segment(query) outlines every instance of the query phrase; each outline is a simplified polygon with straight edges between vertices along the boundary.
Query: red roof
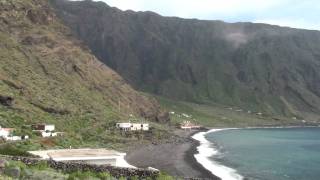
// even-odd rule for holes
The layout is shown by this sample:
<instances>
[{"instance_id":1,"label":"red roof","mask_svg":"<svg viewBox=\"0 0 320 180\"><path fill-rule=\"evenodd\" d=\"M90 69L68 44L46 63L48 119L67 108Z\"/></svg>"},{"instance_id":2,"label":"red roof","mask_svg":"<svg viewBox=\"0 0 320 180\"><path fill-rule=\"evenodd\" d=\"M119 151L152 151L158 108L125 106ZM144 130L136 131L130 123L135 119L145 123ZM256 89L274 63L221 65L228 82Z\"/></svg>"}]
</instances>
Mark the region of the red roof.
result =
<instances>
[{"instance_id":1,"label":"red roof","mask_svg":"<svg viewBox=\"0 0 320 180\"><path fill-rule=\"evenodd\" d=\"M14 131L16 129L12 128L2 128L2 130L7 131Z\"/></svg>"}]
</instances>

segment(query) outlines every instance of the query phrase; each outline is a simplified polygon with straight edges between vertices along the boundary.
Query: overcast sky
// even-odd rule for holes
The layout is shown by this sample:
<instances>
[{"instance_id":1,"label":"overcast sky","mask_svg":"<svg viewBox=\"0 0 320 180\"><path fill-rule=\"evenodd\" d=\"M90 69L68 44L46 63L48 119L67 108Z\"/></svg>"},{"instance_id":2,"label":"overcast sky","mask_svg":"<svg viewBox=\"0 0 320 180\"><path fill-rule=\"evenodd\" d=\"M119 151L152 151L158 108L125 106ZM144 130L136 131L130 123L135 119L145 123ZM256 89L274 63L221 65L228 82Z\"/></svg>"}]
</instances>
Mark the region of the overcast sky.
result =
<instances>
[{"instance_id":1,"label":"overcast sky","mask_svg":"<svg viewBox=\"0 0 320 180\"><path fill-rule=\"evenodd\" d=\"M299 28L320 30L320 0L101 0L112 6L114 6L120 9L125 10L131 9L137 11L153 11L165 16L176 16L186 18L194 18L210 20L222 20L228 22L259 22Z\"/></svg>"}]
</instances>

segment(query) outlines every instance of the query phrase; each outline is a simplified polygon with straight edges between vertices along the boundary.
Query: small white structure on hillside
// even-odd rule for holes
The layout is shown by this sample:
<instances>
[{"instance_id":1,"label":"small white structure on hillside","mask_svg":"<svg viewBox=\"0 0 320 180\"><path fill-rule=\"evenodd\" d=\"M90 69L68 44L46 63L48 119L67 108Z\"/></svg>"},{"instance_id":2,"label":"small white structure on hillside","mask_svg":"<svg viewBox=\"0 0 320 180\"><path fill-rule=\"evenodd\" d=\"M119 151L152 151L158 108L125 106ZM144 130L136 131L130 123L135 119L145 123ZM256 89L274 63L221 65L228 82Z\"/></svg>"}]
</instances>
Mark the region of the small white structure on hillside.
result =
<instances>
[{"instance_id":1,"label":"small white structure on hillside","mask_svg":"<svg viewBox=\"0 0 320 180\"><path fill-rule=\"evenodd\" d=\"M118 128L121 130L128 131L139 131L137 130L148 131L149 129L149 124L145 123L117 123L116 126Z\"/></svg>"},{"instance_id":2,"label":"small white structure on hillside","mask_svg":"<svg viewBox=\"0 0 320 180\"><path fill-rule=\"evenodd\" d=\"M26 136L14 136L13 133L13 131L16 129L12 128L2 128L0 125L0 138L1 136L4 140L9 141L16 141L24 139L25 141L25 139L29 139L29 136L25 135Z\"/></svg>"},{"instance_id":3,"label":"small white structure on hillside","mask_svg":"<svg viewBox=\"0 0 320 180\"><path fill-rule=\"evenodd\" d=\"M181 115L187 118L191 118L192 116L185 113L182 113Z\"/></svg>"},{"instance_id":4,"label":"small white structure on hillside","mask_svg":"<svg viewBox=\"0 0 320 180\"><path fill-rule=\"evenodd\" d=\"M10 128L2 128L0 125L0 137L3 137L5 139L10 136L10 135L14 129Z\"/></svg>"},{"instance_id":5,"label":"small white structure on hillside","mask_svg":"<svg viewBox=\"0 0 320 180\"><path fill-rule=\"evenodd\" d=\"M55 125L49 124L36 124L32 125L33 132L34 131L39 132L42 137L50 137L57 136L57 133L53 131L55 131Z\"/></svg>"},{"instance_id":6,"label":"small white structure on hillside","mask_svg":"<svg viewBox=\"0 0 320 180\"><path fill-rule=\"evenodd\" d=\"M189 121L185 121L182 123L181 124L180 128L183 129L187 130L186 129L192 130L190 129L199 129L202 127L198 125L196 125L194 124Z\"/></svg>"},{"instance_id":7,"label":"small white structure on hillside","mask_svg":"<svg viewBox=\"0 0 320 180\"><path fill-rule=\"evenodd\" d=\"M54 150L36 151L29 151L31 154L39 156L43 159L51 159L55 161L75 162L78 161L84 162L88 164L104 165L108 165L120 167L134 168L134 167L128 164L124 159L126 153L121 153L113 150L101 149L62 149L58 150Z\"/></svg>"},{"instance_id":8,"label":"small white structure on hillside","mask_svg":"<svg viewBox=\"0 0 320 180\"><path fill-rule=\"evenodd\" d=\"M120 130L129 131L131 130L131 123L118 123L117 122L116 127L120 129Z\"/></svg>"},{"instance_id":9,"label":"small white structure on hillside","mask_svg":"<svg viewBox=\"0 0 320 180\"><path fill-rule=\"evenodd\" d=\"M8 140L6 141L15 141L22 140L22 137L20 136L10 136L4 139Z\"/></svg>"},{"instance_id":10,"label":"small white structure on hillside","mask_svg":"<svg viewBox=\"0 0 320 180\"><path fill-rule=\"evenodd\" d=\"M57 136L57 133L53 132L41 132L41 136L44 137L52 137Z\"/></svg>"},{"instance_id":11,"label":"small white structure on hillside","mask_svg":"<svg viewBox=\"0 0 320 180\"><path fill-rule=\"evenodd\" d=\"M49 124L34 124L33 126L32 124L32 129L35 131L45 131L50 132L55 130L55 125Z\"/></svg>"}]
</instances>

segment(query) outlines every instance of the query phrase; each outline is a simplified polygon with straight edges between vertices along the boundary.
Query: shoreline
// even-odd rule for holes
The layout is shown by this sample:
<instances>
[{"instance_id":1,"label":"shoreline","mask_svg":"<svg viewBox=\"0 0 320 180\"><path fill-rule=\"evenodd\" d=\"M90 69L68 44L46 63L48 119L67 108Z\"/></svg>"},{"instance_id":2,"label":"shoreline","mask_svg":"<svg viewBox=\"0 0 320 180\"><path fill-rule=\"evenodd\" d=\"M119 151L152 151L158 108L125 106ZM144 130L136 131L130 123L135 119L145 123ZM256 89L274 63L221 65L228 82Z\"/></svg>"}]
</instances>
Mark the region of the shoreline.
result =
<instances>
[{"instance_id":1,"label":"shoreline","mask_svg":"<svg viewBox=\"0 0 320 180\"><path fill-rule=\"evenodd\" d=\"M213 147L212 148L213 143L205 139L206 134L215 132L228 130L245 129L276 129L281 128L285 129L294 128L319 128L320 126L318 125L311 125L307 126L303 125L304 126L298 125L293 125L291 126L265 126L234 128L210 128L212 129L206 128L208 130L204 132L203 131L199 131L199 132L192 135L191 137L197 141L199 145L197 147L195 151L194 156L198 164L216 176L222 179L223 180L241 180L246 179L246 178L239 174L238 174L236 170L220 164L209 159L211 157L218 154L220 152ZM210 149L214 151L210 153Z\"/></svg>"},{"instance_id":2,"label":"shoreline","mask_svg":"<svg viewBox=\"0 0 320 180\"><path fill-rule=\"evenodd\" d=\"M261 126L259 127L226 128L211 128L213 129L205 128L198 130L185 131L176 129L174 133L183 139L183 141L176 141L157 144L141 144L131 148L127 153L125 160L130 165L141 168L146 168L150 167L155 168L172 176L188 178L219 180L241 180L246 178L238 174L236 170L223 165L217 162L212 161L211 157L220 152L212 146L212 142L207 141L204 137L205 134L220 130L245 129L282 128L287 128L320 127L316 126ZM203 137L202 139L197 138L197 136Z\"/></svg>"},{"instance_id":3,"label":"shoreline","mask_svg":"<svg viewBox=\"0 0 320 180\"><path fill-rule=\"evenodd\" d=\"M190 131L176 130L176 132L179 136L184 138L184 141L180 142L171 142L154 145L154 144L142 146L138 146L130 150L125 158L126 161L130 164L137 167L144 168L152 167L158 169L163 172L167 173L172 176L178 177L182 177L186 179L190 179L194 178L199 179L222 180L216 176L199 164L193 155L197 153L197 147L201 144L192 138L193 135L199 132L204 132L202 131Z\"/></svg>"},{"instance_id":4,"label":"shoreline","mask_svg":"<svg viewBox=\"0 0 320 180\"><path fill-rule=\"evenodd\" d=\"M222 129L211 129L205 132L200 132L193 135L192 138L198 141L199 142L199 146L197 148L197 154L193 154L197 162L206 169L213 174L218 177L222 180L242 180L245 178L239 174L238 174L236 170L229 167L223 165L211 159L214 156L219 154L219 151L214 148L212 142L208 141L205 137L206 134L220 131L236 129L241 129L239 128L226 128Z\"/></svg>"},{"instance_id":5,"label":"shoreline","mask_svg":"<svg viewBox=\"0 0 320 180\"><path fill-rule=\"evenodd\" d=\"M187 162L193 166L193 168L198 169L200 170L202 174L211 178L213 178L217 180L221 180L220 178L204 167L203 166L203 165L199 163L195 157L195 153L196 155L198 152L198 147L200 146L200 142L194 139L192 137L196 134L202 132L208 132L206 131L200 130L195 132L191 134L190 134L189 138L192 138L192 141L193 139L192 146L186 152L185 158L186 162Z\"/></svg>"}]
</instances>

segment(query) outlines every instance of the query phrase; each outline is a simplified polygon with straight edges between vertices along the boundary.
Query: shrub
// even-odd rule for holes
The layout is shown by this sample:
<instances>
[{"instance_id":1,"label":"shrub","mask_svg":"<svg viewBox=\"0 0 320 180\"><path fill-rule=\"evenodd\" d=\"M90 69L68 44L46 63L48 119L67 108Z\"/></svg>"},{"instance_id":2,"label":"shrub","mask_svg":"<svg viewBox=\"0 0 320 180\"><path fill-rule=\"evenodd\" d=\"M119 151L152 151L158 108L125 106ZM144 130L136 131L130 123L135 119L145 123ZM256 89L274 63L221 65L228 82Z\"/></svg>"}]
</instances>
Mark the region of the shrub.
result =
<instances>
[{"instance_id":1,"label":"shrub","mask_svg":"<svg viewBox=\"0 0 320 180\"><path fill-rule=\"evenodd\" d=\"M105 173L99 173L88 171L83 172L79 171L76 172L72 173L71 173L68 178L68 180L79 180L96 179L105 180L109 180L116 179L110 175L111 174Z\"/></svg>"},{"instance_id":2,"label":"shrub","mask_svg":"<svg viewBox=\"0 0 320 180\"><path fill-rule=\"evenodd\" d=\"M39 163L31 167L34 169L39 170L45 170L49 168L49 167L46 161L40 161Z\"/></svg>"},{"instance_id":3,"label":"shrub","mask_svg":"<svg viewBox=\"0 0 320 180\"><path fill-rule=\"evenodd\" d=\"M161 172L157 178L157 180L179 180L179 178L173 177L167 174L168 173Z\"/></svg>"},{"instance_id":4,"label":"shrub","mask_svg":"<svg viewBox=\"0 0 320 180\"><path fill-rule=\"evenodd\" d=\"M7 144L7 145L0 146L0 154L6 155L17 156L30 156L30 154L26 151L22 150L11 144Z\"/></svg>"}]
</instances>

